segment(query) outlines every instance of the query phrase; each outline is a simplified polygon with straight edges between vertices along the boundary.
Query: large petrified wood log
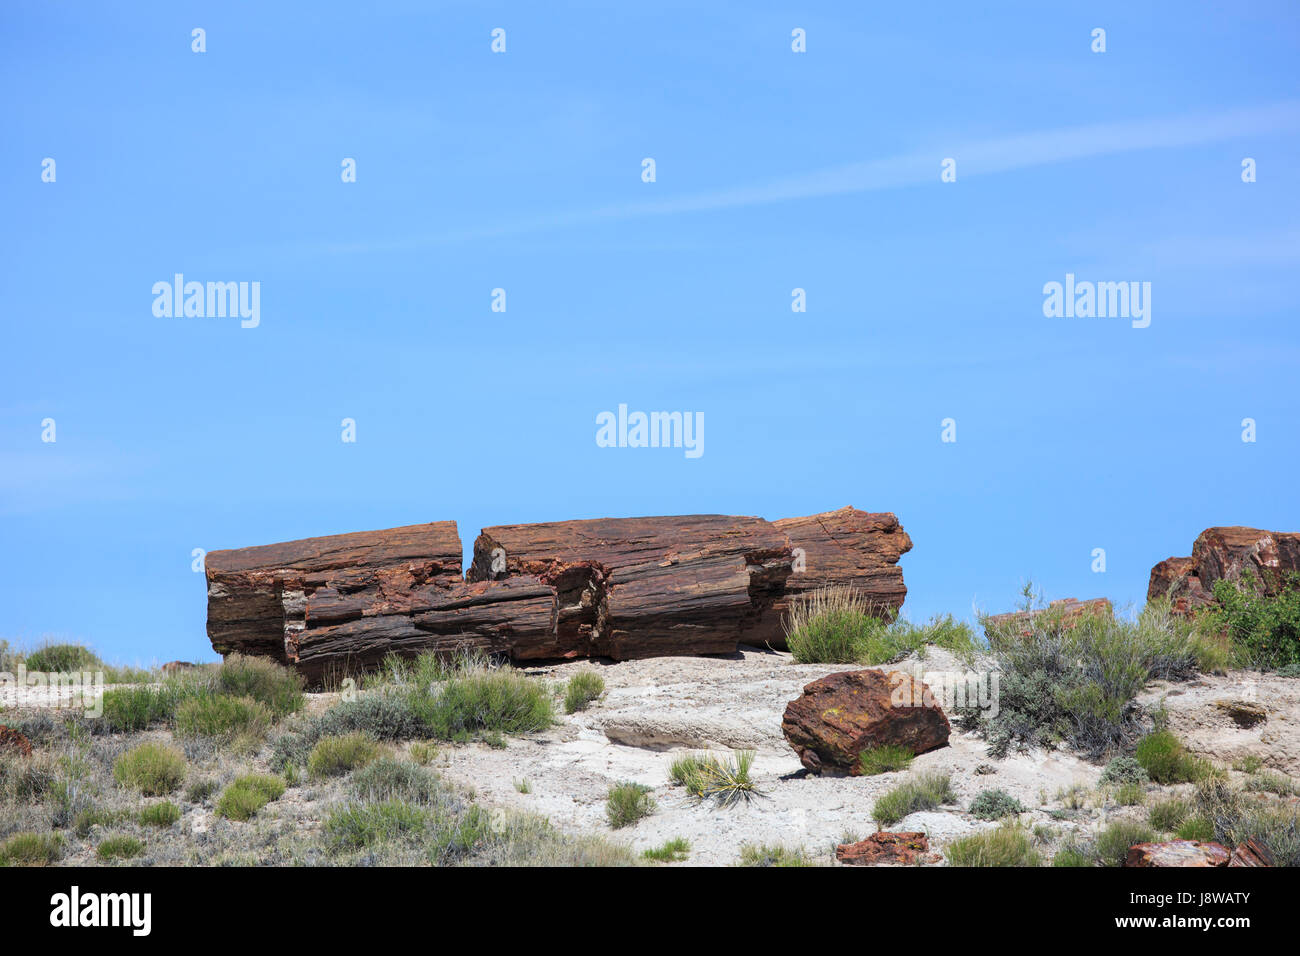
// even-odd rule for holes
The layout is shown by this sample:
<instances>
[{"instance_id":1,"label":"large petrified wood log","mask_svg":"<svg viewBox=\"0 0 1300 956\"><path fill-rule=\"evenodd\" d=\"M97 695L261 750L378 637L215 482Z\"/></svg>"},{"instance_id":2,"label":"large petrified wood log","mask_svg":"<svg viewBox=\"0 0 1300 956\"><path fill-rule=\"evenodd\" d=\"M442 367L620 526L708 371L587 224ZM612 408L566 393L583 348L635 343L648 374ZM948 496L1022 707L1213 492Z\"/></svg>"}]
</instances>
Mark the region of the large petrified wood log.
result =
<instances>
[{"instance_id":1,"label":"large petrified wood log","mask_svg":"<svg viewBox=\"0 0 1300 956\"><path fill-rule=\"evenodd\" d=\"M1218 580L1247 580L1262 594L1275 595L1287 585L1290 576L1300 571L1300 534L1275 532L1238 526L1206 528L1195 540L1191 557L1172 557L1153 566L1149 582L1148 601L1169 596L1175 612L1186 614L1217 605L1212 591Z\"/></svg>"}]
</instances>

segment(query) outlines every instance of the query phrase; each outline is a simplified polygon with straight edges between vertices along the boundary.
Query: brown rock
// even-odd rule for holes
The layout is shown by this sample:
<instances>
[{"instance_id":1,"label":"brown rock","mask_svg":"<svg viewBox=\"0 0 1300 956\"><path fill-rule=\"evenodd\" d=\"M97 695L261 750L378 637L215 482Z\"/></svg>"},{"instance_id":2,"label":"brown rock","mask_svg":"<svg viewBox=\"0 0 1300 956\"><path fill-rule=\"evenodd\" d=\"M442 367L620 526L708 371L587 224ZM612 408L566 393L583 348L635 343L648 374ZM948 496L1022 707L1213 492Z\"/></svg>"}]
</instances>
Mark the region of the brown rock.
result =
<instances>
[{"instance_id":1,"label":"brown rock","mask_svg":"<svg viewBox=\"0 0 1300 956\"><path fill-rule=\"evenodd\" d=\"M1130 847L1125 863L1125 867L1219 867L1228 865L1230 857L1229 851L1220 844L1187 840L1175 840L1166 842L1141 843Z\"/></svg>"},{"instance_id":2,"label":"brown rock","mask_svg":"<svg viewBox=\"0 0 1300 956\"><path fill-rule=\"evenodd\" d=\"M836 849L836 859L843 864L869 866L891 864L914 864L933 861L927 836L920 832L882 832L875 832L865 839L855 843L838 845Z\"/></svg>"},{"instance_id":3,"label":"brown rock","mask_svg":"<svg viewBox=\"0 0 1300 956\"><path fill-rule=\"evenodd\" d=\"M1245 576L1261 594L1273 595L1283 588L1291 574L1300 572L1300 534L1276 532L1238 526L1206 528L1196 539L1191 557L1170 558L1153 566L1149 582L1148 601L1169 596L1175 612L1186 614L1218 605L1213 596L1213 585L1220 580L1241 581Z\"/></svg>"},{"instance_id":4,"label":"brown rock","mask_svg":"<svg viewBox=\"0 0 1300 956\"><path fill-rule=\"evenodd\" d=\"M1232 867L1274 867L1273 857L1270 851L1252 838L1234 848L1227 866Z\"/></svg>"},{"instance_id":5,"label":"brown rock","mask_svg":"<svg viewBox=\"0 0 1300 956\"><path fill-rule=\"evenodd\" d=\"M14 753L24 757L30 757L32 753L32 746L29 740L23 734L8 726L0 725L0 753Z\"/></svg>"},{"instance_id":6,"label":"brown rock","mask_svg":"<svg viewBox=\"0 0 1300 956\"><path fill-rule=\"evenodd\" d=\"M1086 615L1099 615L1109 617L1113 615L1113 605L1108 598L1099 598L1080 601L1073 598L1066 598L1050 602L1047 608L991 615L984 619L986 634L991 628L1000 630L1011 628L1026 635L1031 633L1031 623L1041 615L1059 619L1063 627L1072 627Z\"/></svg>"},{"instance_id":7,"label":"brown rock","mask_svg":"<svg viewBox=\"0 0 1300 956\"><path fill-rule=\"evenodd\" d=\"M171 661L161 665L161 671L165 674L175 674L190 670L196 669L197 665L190 662L178 661Z\"/></svg>"},{"instance_id":8,"label":"brown rock","mask_svg":"<svg viewBox=\"0 0 1300 956\"><path fill-rule=\"evenodd\" d=\"M1248 728L1254 726L1267 720L1267 711L1259 704L1246 701L1220 700L1214 702L1214 706L1235 722L1239 727Z\"/></svg>"},{"instance_id":9,"label":"brown rock","mask_svg":"<svg viewBox=\"0 0 1300 956\"><path fill-rule=\"evenodd\" d=\"M814 772L861 774L860 754L868 749L885 745L899 746L918 754L946 745L950 734L950 723L924 683L900 671L859 670L829 675L805 686L801 697L787 704L782 723L783 733L807 769Z\"/></svg>"}]
</instances>

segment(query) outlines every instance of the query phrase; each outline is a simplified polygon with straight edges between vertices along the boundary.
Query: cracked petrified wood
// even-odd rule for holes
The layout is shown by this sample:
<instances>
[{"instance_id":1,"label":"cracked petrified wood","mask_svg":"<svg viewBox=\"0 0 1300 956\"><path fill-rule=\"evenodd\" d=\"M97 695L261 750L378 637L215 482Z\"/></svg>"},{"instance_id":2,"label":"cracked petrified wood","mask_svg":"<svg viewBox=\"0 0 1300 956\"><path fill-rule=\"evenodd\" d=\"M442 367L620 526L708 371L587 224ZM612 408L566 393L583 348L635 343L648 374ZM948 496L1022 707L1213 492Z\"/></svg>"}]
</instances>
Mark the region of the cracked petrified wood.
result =
<instances>
[{"instance_id":1,"label":"cracked petrified wood","mask_svg":"<svg viewBox=\"0 0 1300 956\"><path fill-rule=\"evenodd\" d=\"M486 528L475 542L472 563L462 579L460 540L451 521L208 554L209 634L217 651L269 655L315 676L372 664L391 652L406 654L470 646L524 660L601 656L617 658L733 652L739 643L778 644L783 640L782 614L790 596L830 583L856 584L874 604L896 608L906 594L896 560L911 544L894 516L847 509L782 523L751 517L704 515L571 521Z\"/></svg>"},{"instance_id":2,"label":"cracked petrified wood","mask_svg":"<svg viewBox=\"0 0 1300 956\"><path fill-rule=\"evenodd\" d=\"M1154 565L1149 580L1148 601L1168 597L1175 612L1186 614L1218 605L1212 591L1218 580L1247 581L1261 594L1274 595L1286 585L1290 576L1300 572L1300 534L1275 532L1239 526L1206 528L1195 540L1191 557L1172 557Z\"/></svg>"}]
</instances>

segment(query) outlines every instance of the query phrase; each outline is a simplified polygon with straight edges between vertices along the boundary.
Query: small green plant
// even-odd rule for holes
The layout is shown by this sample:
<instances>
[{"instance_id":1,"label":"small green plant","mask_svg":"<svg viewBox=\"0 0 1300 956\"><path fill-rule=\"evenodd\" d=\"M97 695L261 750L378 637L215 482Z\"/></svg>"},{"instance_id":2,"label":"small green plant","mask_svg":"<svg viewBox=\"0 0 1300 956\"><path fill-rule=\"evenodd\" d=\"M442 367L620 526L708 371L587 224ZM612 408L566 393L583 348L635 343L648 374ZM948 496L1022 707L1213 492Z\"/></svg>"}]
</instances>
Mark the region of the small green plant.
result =
<instances>
[{"instance_id":1,"label":"small green plant","mask_svg":"<svg viewBox=\"0 0 1300 956\"><path fill-rule=\"evenodd\" d=\"M584 710L605 692L605 683L602 677L593 671L581 671L568 680L565 695L565 711L569 714Z\"/></svg>"},{"instance_id":2,"label":"small green plant","mask_svg":"<svg viewBox=\"0 0 1300 956\"><path fill-rule=\"evenodd\" d=\"M93 651L82 645L71 643L47 643L28 655L25 662L26 669L30 672L65 673L77 671L102 669L104 663Z\"/></svg>"},{"instance_id":3,"label":"small green plant","mask_svg":"<svg viewBox=\"0 0 1300 956\"><path fill-rule=\"evenodd\" d=\"M777 845L757 844L746 844L741 847L739 865L743 867L809 867L815 865L803 848L789 848Z\"/></svg>"},{"instance_id":4,"label":"small green plant","mask_svg":"<svg viewBox=\"0 0 1300 956\"><path fill-rule=\"evenodd\" d=\"M1135 783L1126 783L1117 788L1115 795L1116 802L1122 806L1138 806L1145 803L1145 792L1142 785Z\"/></svg>"},{"instance_id":5,"label":"small green plant","mask_svg":"<svg viewBox=\"0 0 1300 956\"><path fill-rule=\"evenodd\" d=\"M723 806L730 806L740 801L747 801L760 794L751 776L752 765L756 755L754 751L735 751L730 760L724 760L709 752L691 753L675 759L670 767L669 778L671 783L684 786L689 794L704 799L714 799Z\"/></svg>"},{"instance_id":6,"label":"small green plant","mask_svg":"<svg viewBox=\"0 0 1300 956\"><path fill-rule=\"evenodd\" d=\"M1184 821L1176 828L1175 833L1178 839L1205 842L1213 841L1215 836L1215 826L1213 822L1203 816L1193 816Z\"/></svg>"},{"instance_id":7,"label":"small green plant","mask_svg":"<svg viewBox=\"0 0 1300 956\"><path fill-rule=\"evenodd\" d=\"M271 724L271 713L265 705L251 698L220 695L200 695L185 700L176 707L174 722L175 732L182 737L207 737L230 741L241 735L258 740L264 738Z\"/></svg>"},{"instance_id":8,"label":"small green plant","mask_svg":"<svg viewBox=\"0 0 1300 956\"><path fill-rule=\"evenodd\" d=\"M911 813L923 810L933 810L946 803L955 802L955 794L952 788L949 774L930 771L912 777L880 797L873 808L872 815L877 824L882 827L893 825Z\"/></svg>"},{"instance_id":9,"label":"small green plant","mask_svg":"<svg viewBox=\"0 0 1300 956\"><path fill-rule=\"evenodd\" d=\"M1101 778L1101 784L1106 785L1119 786L1130 783L1139 784L1146 784L1149 779L1147 772L1137 760L1130 756L1119 756L1110 761L1104 769Z\"/></svg>"},{"instance_id":10,"label":"small green plant","mask_svg":"<svg viewBox=\"0 0 1300 956\"><path fill-rule=\"evenodd\" d=\"M137 838L125 835L117 835L104 838L96 848L96 853L102 860L129 859L139 856L145 851L145 844Z\"/></svg>"},{"instance_id":11,"label":"small green plant","mask_svg":"<svg viewBox=\"0 0 1300 956\"><path fill-rule=\"evenodd\" d=\"M417 741L410 744L410 753L412 760L421 765L426 766L433 761L437 754L437 750L436 746L430 743L422 741Z\"/></svg>"},{"instance_id":12,"label":"small green plant","mask_svg":"<svg viewBox=\"0 0 1300 956\"><path fill-rule=\"evenodd\" d=\"M1039 867L1042 862L1041 856L1034 846L1030 833L1023 827L1013 824L1004 824L996 828L956 840L947 847L945 854L950 865L978 867Z\"/></svg>"},{"instance_id":13,"label":"small green plant","mask_svg":"<svg viewBox=\"0 0 1300 956\"><path fill-rule=\"evenodd\" d=\"M1159 832L1172 832L1177 831L1187 819L1190 812L1190 807L1186 801L1178 798L1173 798L1153 804L1148 811L1148 823Z\"/></svg>"},{"instance_id":14,"label":"small green plant","mask_svg":"<svg viewBox=\"0 0 1300 956\"><path fill-rule=\"evenodd\" d=\"M74 815L72 824L73 830L79 838L85 839L89 835L92 828L96 826L104 827L116 825L126 819L127 815L124 811L93 807L89 807L79 811Z\"/></svg>"},{"instance_id":15,"label":"small green plant","mask_svg":"<svg viewBox=\"0 0 1300 956\"><path fill-rule=\"evenodd\" d=\"M181 817L181 810L177 805L169 801L149 805L140 810L138 816L139 823L144 826L167 827L177 822Z\"/></svg>"},{"instance_id":16,"label":"small green plant","mask_svg":"<svg viewBox=\"0 0 1300 956\"><path fill-rule=\"evenodd\" d=\"M187 786L185 796L187 802L199 804L204 803L218 790L219 786L216 780L209 778L200 778L193 781Z\"/></svg>"},{"instance_id":17,"label":"small green plant","mask_svg":"<svg viewBox=\"0 0 1300 956\"><path fill-rule=\"evenodd\" d=\"M184 780L186 765L184 755L177 749L160 743L148 742L136 747L119 757L114 766L114 776L119 784L132 788L147 796L164 796L176 790Z\"/></svg>"},{"instance_id":18,"label":"small green plant","mask_svg":"<svg viewBox=\"0 0 1300 956\"><path fill-rule=\"evenodd\" d=\"M63 839L60 835L53 833L17 833L0 842L0 865L33 866L51 865L57 862L62 854Z\"/></svg>"},{"instance_id":19,"label":"small green plant","mask_svg":"<svg viewBox=\"0 0 1300 956\"><path fill-rule=\"evenodd\" d=\"M998 820L1008 816L1016 815L1027 811L1018 799L1000 789L983 790L971 801L970 813L978 818L988 820Z\"/></svg>"},{"instance_id":20,"label":"small green plant","mask_svg":"<svg viewBox=\"0 0 1300 956\"><path fill-rule=\"evenodd\" d=\"M1140 843L1153 842L1157 835L1145 824L1132 821L1120 820L1112 823L1099 833L1096 840L1096 854L1101 863L1106 866L1122 866L1126 860L1129 848Z\"/></svg>"},{"instance_id":21,"label":"small green plant","mask_svg":"<svg viewBox=\"0 0 1300 956\"><path fill-rule=\"evenodd\" d=\"M343 735L324 737L317 742L307 759L307 772L311 779L344 775L373 761L380 756L379 743L365 733L355 732Z\"/></svg>"},{"instance_id":22,"label":"small green plant","mask_svg":"<svg viewBox=\"0 0 1300 956\"><path fill-rule=\"evenodd\" d=\"M147 686L122 686L106 689L102 695L104 729L111 732L134 733L145 729L154 724L169 720L174 710L175 698L168 690Z\"/></svg>"},{"instance_id":23,"label":"small green plant","mask_svg":"<svg viewBox=\"0 0 1300 956\"><path fill-rule=\"evenodd\" d=\"M1273 670L1300 664L1300 578L1291 573L1285 580L1274 580L1274 594L1264 594L1257 575L1247 571L1240 580L1221 579L1214 584L1213 591L1218 608L1209 614L1211 626L1228 634L1238 663Z\"/></svg>"},{"instance_id":24,"label":"small green plant","mask_svg":"<svg viewBox=\"0 0 1300 956\"><path fill-rule=\"evenodd\" d=\"M896 611L891 606L874 604L854 587L838 586L820 589L798 597L792 603L785 623L787 646L796 660L802 663L860 663L870 665L884 663L901 658L912 652L924 657L926 645L940 646L964 658L971 658L977 646L971 627L948 616L934 618L923 626L896 618Z\"/></svg>"},{"instance_id":25,"label":"small green plant","mask_svg":"<svg viewBox=\"0 0 1300 956\"><path fill-rule=\"evenodd\" d=\"M863 775L874 775L905 770L909 768L914 758L914 754L906 748L888 744L863 751L859 759Z\"/></svg>"},{"instance_id":26,"label":"small green plant","mask_svg":"<svg viewBox=\"0 0 1300 956\"><path fill-rule=\"evenodd\" d=\"M611 787L608 793L606 804L606 814L611 827L617 829L630 825L653 813L657 806L651 794L651 787L631 782L623 782Z\"/></svg>"},{"instance_id":27,"label":"small green plant","mask_svg":"<svg viewBox=\"0 0 1300 956\"><path fill-rule=\"evenodd\" d=\"M1247 754L1236 760L1232 763L1232 768L1237 771L1249 774L1255 774L1263 768L1264 762L1262 758L1255 754Z\"/></svg>"},{"instance_id":28,"label":"small green plant","mask_svg":"<svg viewBox=\"0 0 1300 956\"><path fill-rule=\"evenodd\" d=\"M353 793L359 798L373 802L381 802L392 799L421 804L433 804L442 793L443 789L436 774L421 766L396 760L390 757L381 757L353 774L350 784Z\"/></svg>"},{"instance_id":29,"label":"small green plant","mask_svg":"<svg viewBox=\"0 0 1300 956\"><path fill-rule=\"evenodd\" d=\"M217 672L215 680L216 688L221 695L237 698L249 698L263 705L275 719L281 718L301 709L306 699L303 694L304 680L299 674L267 658L232 654L224 660Z\"/></svg>"},{"instance_id":30,"label":"small green plant","mask_svg":"<svg viewBox=\"0 0 1300 956\"><path fill-rule=\"evenodd\" d=\"M1166 785L1203 780L1210 775L1211 769L1207 761L1192 756L1172 732L1165 730L1151 733L1139 741L1135 754L1136 760L1155 782Z\"/></svg>"},{"instance_id":31,"label":"small green plant","mask_svg":"<svg viewBox=\"0 0 1300 956\"><path fill-rule=\"evenodd\" d=\"M689 856L690 846L688 841L680 837L668 840L658 847L644 850L642 854L643 858L659 862L679 862L684 860Z\"/></svg>"},{"instance_id":32,"label":"small green plant","mask_svg":"<svg viewBox=\"0 0 1300 956\"><path fill-rule=\"evenodd\" d=\"M216 814L231 820L243 822L249 820L260 810L269 803L280 798L286 789L283 780L277 776L266 774L249 774L237 778L228 785L219 798L215 810Z\"/></svg>"},{"instance_id":33,"label":"small green plant","mask_svg":"<svg viewBox=\"0 0 1300 956\"><path fill-rule=\"evenodd\" d=\"M513 780L514 788L521 794L530 794L532 790L531 784L527 778Z\"/></svg>"},{"instance_id":34,"label":"small green plant","mask_svg":"<svg viewBox=\"0 0 1300 956\"><path fill-rule=\"evenodd\" d=\"M1053 857L1052 862L1052 867L1092 867L1096 865L1096 852L1094 847L1089 844L1068 840L1061 846Z\"/></svg>"},{"instance_id":35,"label":"small green plant","mask_svg":"<svg viewBox=\"0 0 1300 956\"><path fill-rule=\"evenodd\" d=\"M1263 772L1252 776L1245 782L1245 790L1252 792L1264 792L1286 797L1300 795L1300 789L1294 781L1287 777L1277 773L1269 772Z\"/></svg>"}]
</instances>

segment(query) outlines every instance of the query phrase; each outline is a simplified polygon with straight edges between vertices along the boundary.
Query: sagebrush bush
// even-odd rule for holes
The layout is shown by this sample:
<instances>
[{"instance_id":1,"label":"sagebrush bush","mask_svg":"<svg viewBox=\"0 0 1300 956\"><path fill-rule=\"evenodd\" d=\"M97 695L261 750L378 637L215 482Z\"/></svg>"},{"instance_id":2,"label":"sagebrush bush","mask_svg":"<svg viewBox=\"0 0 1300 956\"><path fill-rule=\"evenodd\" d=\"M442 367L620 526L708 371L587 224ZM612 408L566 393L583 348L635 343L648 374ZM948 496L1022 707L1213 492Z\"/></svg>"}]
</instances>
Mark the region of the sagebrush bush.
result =
<instances>
[{"instance_id":1,"label":"sagebrush bush","mask_svg":"<svg viewBox=\"0 0 1300 956\"><path fill-rule=\"evenodd\" d=\"M995 829L975 834L954 841L945 849L945 855L950 865L976 867L1036 867L1042 864L1041 854L1034 848L1031 836L1025 828L1014 824L1003 824Z\"/></svg>"},{"instance_id":2,"label":"sagebrush bush","mask_svg":"<svg viewBox=\"0 0 1300 956\"><path fill-rule=\"evenodd\" d=\"M955 802L955 797L949 774L933 771L929 771L913 776L877 799L872 811L872 818L882 827L891 826L911 813L923 810L933 810L944 804Z\"/></svg>"},{"instance_id":3,"label":"sagebrush bush","mask_svg":"<svg viewBox=\"0 0 1300 956\"><path fill-rule=\"evenodd\" d=\"M96 848L96 853L102 860L127 859L137 857L145 851L145 844L137 838L127 835L113 835L102 840Z\"/></svg>"},{"instance_id":4,"label":"sagebrush bush","mask_svg":"<svg viewBox=\"0 0 1300 956\"><path fill-rule=\"evenodd\" d=\"M1237 664L1270 670L1300 665L1300 578L1293 574L1278 582L1279 588L1274 596L1263 595L1257 576L1252 572L1246 572L1238 582L1222 579L1214 583L1213 592L1219 607L1207 614L1207 624L1228 634Z\"/></svg>"},{"instance_id":5,"label":"sagebrush bush","mask_svg":"<svg viewBox=\"0 0 1300 956\"><path fill-rule=\"evenodd\" d=\"M584 710L604 693L605 689L604 679L593 671L580 671L567 682L565 694L565 711L569 714Z\"/></svg>"},{"instance_id":6,"label":"sagebrush bush","mask_svg":"<svg viewBox=\"0 0 1300 956\"><path fill-rule=\"evenodd\" d=\"M182 784L186 770L186 759L179 750L161 743L149 742L135 747L118 758L114 766L114 776L118 783L136 790L146 796L164 796L173 792Z\"/></svg>"},{"instance_id":7,"label":"sagebrush bush","mask_svg":"<svg viewBox=\"0 0 1300 956\"><path fill-rule=\"evenodd\" d=\"M651 787L633 782L622 782L609 789L606 802L606 815L611 827L617 829L630 825L653 813L656 808L656 803L651 795Z\"/></svg>"},{"instance_id":8,"label":"sagebrush bush","mask_svg":"<svg viewBox=\"0 0 1300 956\"><path fill-rule=\"evenodd\" d=\"M1130 756L1119 756L1110 761L1105 767L1101 776L1101 784L1106 785L1120 786L1131 783L1140 784L1148 783L1149 778L1147 772L1137 760Z\"/></svg>"},{"instance_id":9,"label":"sagebrush bush","mask_svg":"<svg viewBox=\"0 0 1300 956\"><path fill-rule=\"evenodd\" d=\"M181 737L207 737L227 741L243 736L258 740L264 738L271 725L272 713L265 704L247 696L203 695L184 700L177 706L174 717L174 730Z\"/></svg>"},{"instance_id":10,"label":"sagebrush bush","mask_svg":"<svg viewBox=\"0 0 1300 956\"><path fill-rule=\"evenodd\" d=\"M27 670L51 673L64 673L78 671L99 669L103 667L103 661L90 648L74 643L47 643L27 655L25 665Z\"/></svg>"},{"instance_id":11,"label":"sagebrush bush","mask_svg":"<svg viewBox=\"0 0 1300 956\"><path fill-rule=\"evenodd\" d=\"M912 750L894 745L883 745L861 752L859 760L863 775L869 776L909 769L914 757Z\"/></svg>"},{"instance_id":12,"label":"sagebrush bush","mask_svg":"<svg viewBox=\"0 0 1300 956\"><path fill-rule=\"evenodd\" d=\"M1023 813L1027 810L1018 799L1000 789L982 790L972 801L970 807L970 813L978 818L988 820L997 820L1007 816Z\"/></svg>"},{"instance_id":13,"label":"sagebrush bush","mask_svg":"<svg viewBox=\"0 0 1300 956\"><path fill-rule=\"evenodd\" d=\"M377 759L381 752L378 742L365 733L354 732L347 734L321 738L312 749L306 764L308 776L313 779L346 774Z\"/></svg>"},{"instance_id":14,"label":"sagebrush bush","mask_svg":"<svg viewBox=\"0 0 1300 956\"><path fill-rule=\"evenodd\" d=\"M286 790L284 781L277 776L265 774L249 774L238 777L227 786L218 799L215 810L217 815L236 821L244 822L249 820L260 810L269 803L280 798Z\"/></svg>"},{"instance_id":15,"label":"sagebrush bush","mask_svg":"<svg viewBox=\"0 0 1300 956\"><path fill-rule=\"evenodd\" d=\"M31 866L40 866L51 865L58 862L62 854L63 840L59 834L51 833L17 833L0 842L0 865Z\"/></svg>"},{"instance_id":16,"label":"sagebrush bush","mask_svg":"<svg viewBox=\"0 0 1300 956\"><path fill-rule=\"evenodd\" d=\"M1136 759L1154 782L1166 785L1202 780L1210 774L1212 768L1208 762L1189 753L1179 739L1171 731L1161 730L1147 735L1139 741L1135 753Z\"/></svg>"}]
</instances>

